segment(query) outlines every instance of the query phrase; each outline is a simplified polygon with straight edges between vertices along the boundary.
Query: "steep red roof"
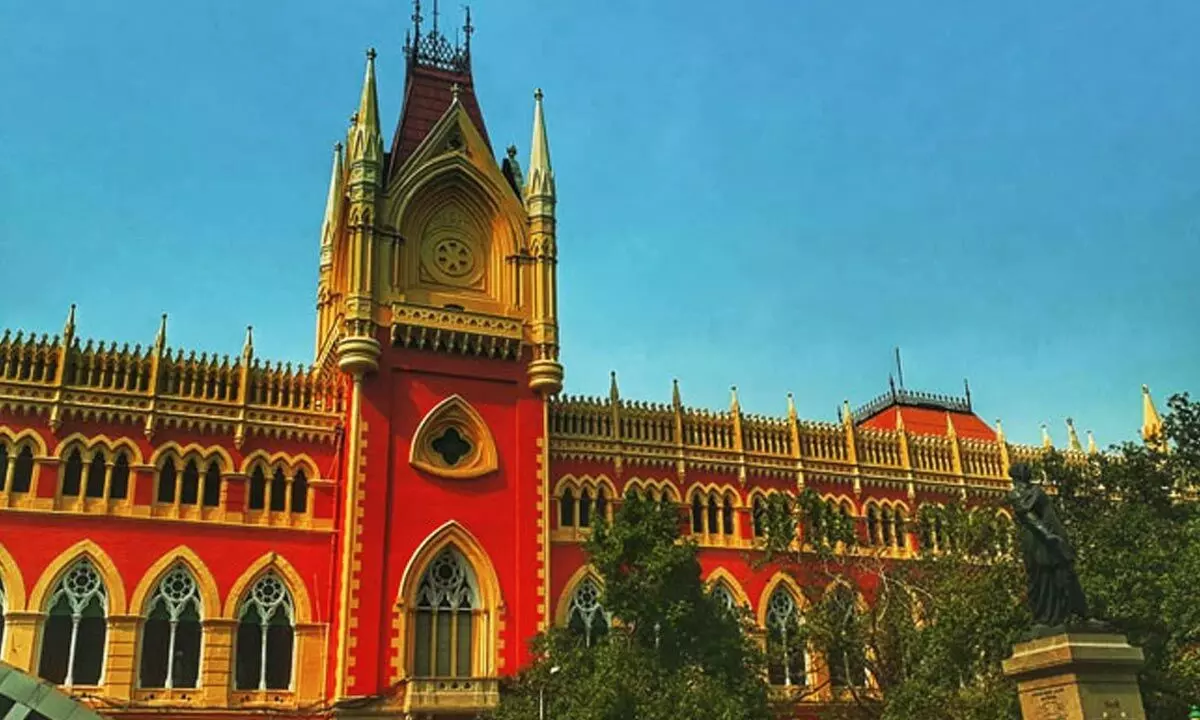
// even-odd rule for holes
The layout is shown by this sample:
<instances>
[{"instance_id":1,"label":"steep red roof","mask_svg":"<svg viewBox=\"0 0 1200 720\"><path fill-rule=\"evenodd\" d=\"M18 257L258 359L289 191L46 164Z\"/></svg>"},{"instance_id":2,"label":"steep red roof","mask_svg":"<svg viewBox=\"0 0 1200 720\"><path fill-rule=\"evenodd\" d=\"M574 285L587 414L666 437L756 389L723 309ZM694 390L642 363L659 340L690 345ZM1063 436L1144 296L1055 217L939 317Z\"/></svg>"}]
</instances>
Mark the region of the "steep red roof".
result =
<instances>
[{"instance_id":1,"label":"steep red roof","mask_svg":"<svg viewBox=\"0 0 1200 720\"><path fill-rule=\"evenodd\" d=\"M389 164L392 177L427 136L437 122L450 106L453 96L452 86L458 85L460 102L484 140L491 147L481 110L473 89L473 81L469 71L465 73L437 68L415 62L409 62L405 85L405 95L400 117L391 146Z\"/></svg>"},{"instance_id":2,"label":"steep red roof","mask_svg":"<svg viewBox=\"0 0 1200 720\"><path fill-rule=\"evenodd\" d=\"M893 383L888 391L853 412L853 417L856 425L873 428L890 430L896 428L898 416L902 417L906 430L912 433L928 435L947 435L947 416L953 424L956 434L960 437L990 440L996 439L996 432L974 413L969 390L964 384L964 396L955 396L914 391L901 387L897 388Z\"/></svg>"},{"instance_id":3,"label":"steep red roof","mask_svg":"<svg viewBox=\"0 0 1200 720\"><path fill-rule=\"evenodd\" d=\"M958 436L962 437L987 440L996 440L996 432L975 414L926 408L894 405L858 423L860 426L881 429L895 429L897 415L901 415L906 429L911 433L927 435L947 435L946 417L949 415Z\"/></svg>"}]
</instances>

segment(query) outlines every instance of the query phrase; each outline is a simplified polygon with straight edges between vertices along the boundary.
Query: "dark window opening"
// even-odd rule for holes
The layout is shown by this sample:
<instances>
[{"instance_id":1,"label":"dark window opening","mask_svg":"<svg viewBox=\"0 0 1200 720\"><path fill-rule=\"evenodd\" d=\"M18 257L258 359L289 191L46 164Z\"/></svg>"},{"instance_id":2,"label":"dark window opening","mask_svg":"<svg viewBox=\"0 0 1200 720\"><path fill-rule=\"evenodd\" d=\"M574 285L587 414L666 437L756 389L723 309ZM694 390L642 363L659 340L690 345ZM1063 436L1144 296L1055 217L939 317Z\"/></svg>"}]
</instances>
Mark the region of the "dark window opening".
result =
<instances>
[{"instance_id":1,"label":"dark window opening","mask_svg":"<svg viewBox=\"0 0 1200 720\"><path fill-rule=\"evenodd\" d=\"M287 479L282 469L277 468L273 474L270 487L270 496L269 503L271 511L282 511L286 509L287 497L287 488L288 484Z\"/></svg>"},{"instance_id":2,"label":"dark window opening","mask_svg":"<svg viewBox=\"0 0 1200 720\"><path fill-rule=\"evenodd\" d=\"M590 527L591 523L592 499L589 491L585 489L580 493L579 520L579 527L584 528Z\"/></svg>"},{"instance_id":3,"label":"dark window opening","mask_svg":"<svg viewBox=\"0 0 1200 720\"><path fill-rule=\"evenodd\" d=\"M704 511L703 502L699 494L695 494L693 498L691 510L691 529L693 533L701 533L703 530L703 519Z\"/></svg>"},{"instance_id":4,"label":"dark window opening","mask_svg":"<svg viewBox=\"0 0 1200 720\"><path fill-rule=\"evenodd\" d=\"M31 490L34 467L34 459L31 447L27 446L20 450L13 462L13 470L11 491L15 493L27 493ZM3 483L0 479L0 489ZM4 463L0 463L1 468Z\"/></svg>"},{"instance_id":5,"label":"dark window opening","mask_svg":"<svg viewBox=\"0 0 1200 720\"><path fill-rule=\"evenodd\" d=\"M177 471L175 462L173 458L168 457L163 463L159 473L159 477L157 493L157 502L162 503L173 503L175 497L177 477Z\"/></svg>"},{"instance_id":6,"label":"dark window opening","mask_svg":"<svg viewBox=\"0 0 1200 720\"><path fill-rule=\"evenodd\" d=\"M111 473L109 497L115 499L125 499L128 494L128 485L130 473L130 467L126 453L122 451L117 453Z\"/></svg>"},{"instance_id":7,"label":"dark window opening","mask_svg":"<svg viewBox=\"0 0 1200 720\"><path fill-rule=\"evenodd\" d=\"M104 455L97 451L88 465L85 493L86 497L95 498L104 498L105 478L107 467Z\"/></svg>"},{"instance_id":8,"label":"dark window opening","mask_svg":"<svg viewBox=\"0 0 1200 720\"><path fill-rule=\"evenodd\" d=\"M250 509L255 510L261 510L265 508L266 486L266 480L264 472L261 466L257 466L251 474L250 483L248 504Z\"/></svg>"},{"instance_id":9,"label":"dark window opening","mask_svg":"<svg viewBox=\"0 0 1200 720\"><path fill-rule=\"evenodd\" d=\"M204 476L203 487L203 505L207 507L216 507L220 505L221 485L221 475L219 466L216 461L211 461Z\"/></svg>"},{"instance_id":10,"label":"dark window opening","mask_svg":"<svg viewBox=\"0 0 1200 720\"><path fill-rule=\"evenodd\" d=\"M431 444L432 448L439 454L447 466L453 467L469 453L472 447L469 441L460 433L458 429L452 426L448 428L437 438Z\"/></svg>"},{"instance_id":11,"label":"dark window opening","mask_svg":"<svg viewBox=\"0 0 1200 720\"><path fill-rule=\"evenodd\" d=\"M183 471L180 486L180 499L179 501L181 505L197 505L199 497L199 490L200 474L197 462L194 458L188 460Z\"/></svg>"},{"instance_id":12,"label":"dark window opening","mask_svg":"<svg viewBox=\"0 0 1200 720\"><path fill-rule=\"evenodd\" d=\"M290 509L294 513L302 514L306 512L307 508L308 483L306 475L303 470L298 470L294 477L292 487L291 505Z\"/></svg>"},{"instance_id":13,"label":"dark window opening","mask_svg":"<svg viewBox=\"0 0 1200 720\"><path fill-rule=\"evenodd\" d=\"M722 529L724 534L730 536L734 534L734 510L731 498L725 497L722 511Z\"/></svg>"},{"instance_id":14,"label":"dark window opening","mask_svg":"<svg viewBox=\"0 0 1200 720\"><path fill-rule=\"evenodd\" d=\"M63 471L61 485L61 495L64 496L74 497L80 494L83 470L82 456L79 450L75 449L69 454Z\"/></svg>"},{"instance_id":15,"label":"dark window opening","mask_svg":"<svg viewBox=\"0 0 1200 720\"><path fill-rule=\"evenodd\" d=\"M707 524L706 528L707 532L714 534L718 533L720 529L718 524L720 511L718 501L715 495L710 495L708 500L707 511Z\"/></svg>"},{"instance_id":16,"label":"dark window opening","mask_svg":"<svg viewBox=\"0 0 1200 720\"><path fill-rule=\"evenodd\" d=\"M560 527L573 527L575 523L575 499L573 491L569 488L564 490L560 499Z\"/></svg>"}]
</instances>

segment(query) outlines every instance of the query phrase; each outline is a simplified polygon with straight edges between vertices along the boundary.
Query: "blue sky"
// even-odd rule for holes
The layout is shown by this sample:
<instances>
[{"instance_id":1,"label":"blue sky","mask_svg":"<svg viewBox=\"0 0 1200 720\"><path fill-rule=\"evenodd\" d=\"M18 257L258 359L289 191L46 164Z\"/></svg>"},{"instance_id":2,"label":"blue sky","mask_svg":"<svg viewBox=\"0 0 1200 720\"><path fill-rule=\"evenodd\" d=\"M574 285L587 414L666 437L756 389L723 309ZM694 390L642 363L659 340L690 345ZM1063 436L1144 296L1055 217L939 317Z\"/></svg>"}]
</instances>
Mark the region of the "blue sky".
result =
<instances>
[{"instance_id":1,"label":"blue sky","mask_svg":"<svg viewBox=\"0 0 1200 720\"><path fill-rule=\"evenodd\" d=\"M885 390L894 345L902 346L908 387L957 393L966 375L983 418L1002 418L1011 439L1036 442L1043 421L1061 445L1068 414L1105 444L1132 437L1140 421L1140 383L1149 383L1161 403L1173 391L1200 390L1200 296L1195 279L1200 257L1200 55L1200 4L1193 0L975 3L961 0L798 2L476 0L475 79L493 144L529 148L532 88L543 86L559 195L561 324L569 393L604 394L613 368L627 397L665 402L678 376L686 404L724 408L736 383L746 412L780 414L790 389L804 418L830 419L843 397L856 405ZM359 94L365 47L378 47L380 102L388 133L398 115L403 79L401 47L411 8L406 0L287 1L7 0L0 13L0 326L57 332L70 302L77 302L83 336L148 343L161 312L170 313L170 344L233 354L252 323L260 355L299 362L311 361L317 247L331 144L342 136ZM445 2L443 22L456 25L459 4Z\"/></svg>"}]
</instances>

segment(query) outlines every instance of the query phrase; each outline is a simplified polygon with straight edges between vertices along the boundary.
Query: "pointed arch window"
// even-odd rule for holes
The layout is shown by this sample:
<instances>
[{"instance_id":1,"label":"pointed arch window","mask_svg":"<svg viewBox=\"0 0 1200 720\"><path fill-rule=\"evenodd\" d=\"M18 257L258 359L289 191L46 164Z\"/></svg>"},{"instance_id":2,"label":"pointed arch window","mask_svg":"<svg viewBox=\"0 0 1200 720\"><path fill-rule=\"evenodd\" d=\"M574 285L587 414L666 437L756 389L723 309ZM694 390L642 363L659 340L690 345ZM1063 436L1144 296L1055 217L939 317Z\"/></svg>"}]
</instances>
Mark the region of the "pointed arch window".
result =
<instances>
[{"instance_id":1,"label":"pointed arch window","mask_svg":"<svg viewBox=\"0 0 1200 720\"><path fill-rule=\"evenodd\" d=\"M198 683L202 633L200 603L196 581L184 564L175 565L162 579L149 602L142 634L142 646L139 679L142 688L196 688Z\"/></svg>"},{"instance_id":2,"label":"pointed arch window","mask_svg":"<svg viewBox=\"0 0 1200 720\"><path fill-rule=\"evenodd\" d=\"M251 474L249 492L248 505L251 510L261 510L265 508L266 504L266 496L267 480L262 466L256 466Z\"/></svg>"},{"instance_id":3,"label":"pointed arch window","mask_svg":"<svg viewBox=\"0 0 1200 720\"><path fill-rule=\"evenodd\" d=\"M807 657L805 649L805 639L801 630L801 620L795 598L788 590L781 586L775 589L769 598L766 617L767 637L768 675L771 684L785 686L802 686L807 684Z\"/></svg>"},{"instance_id":4,"label":"pointed arch window","mask_svg":"<svg viewBox=\"0 0 1200 720\"><path fill-rule=\"evenodd\" d=\"M85 496L91 498L103 498L105 494L106 461L102 452L93 452L92 456L87 466Z\"/></svg>"},{"instance_id":5,"label":"pointed arch window","mask_svg":"<svg viewBox=\"0 0 1200 720\"><path fill-rule=\"evenodd\" d=\"M765 529L766 508L762 496L754 497L752 504L752 527L754 538L760 538L764 536Z\"/></svg>"},{"instance_id":6,"label":"pointed arch window","mask_svg":"<svg viewBox=\"0 0 1200 720\"><path fill-rule=\"evenodd\" d=\"M734 510L732 498L726 494L723 501L722 512L722 533L727 536L733 536L735 531L734 529L735 519Z\"/></svg>"},{"instance_id":7,"label":"pointed arch window","mask_svg":"<svg viewBox=\"0 0 1200 720\"><path fill-rule=\"evenodd\" d=\"M573 527L575 524L575 516L576 502L574 493L572 489L567 488L563 490L560 502L560 527Z\"/></svg>"},{"instance_id":8,"label":"pointed arch window","mask_svg":"<svg viewBox=\"0 0 1200 720\"><path fill-rule=\"evenodd\" d=\"M872 546L887 545L883 542L878 509L874 504L867 506L866 520L868 544Z\"/></svg>"},{"instance_id":9,"label":"pointed arch window","mask_svg":"<svg viewBox=\"0 0 1200 720\"><path fill-rule=\"evenodd\" d=\"M708 534L717 534L720 529L719 525L720 509L719 501L715 493L710 493L708 498L706 519L707 523L705 529Z\"/></svg>"},{"instance_id":10,"label":"pointed arch window","mask_svg":"<svg viewBox=\"0 0 1200 720\"><path fill-rule=\"evenodd\" d=\"M582 580L572 594L568 613L567 626L571 631L583 639L586 646L590 646L608 633L611 621L611 617L604 609L600 601L601 594L600 589L595 580L589 577Z\"/></svg>"},{"instance_id":11,"label":"pointed arch window","mask_svg":"<svg viewBox=\"0 0 1200 720\"><path fill-rule=\"evenodd\" d=\"M200 469L196 458L189 458L184 465L179 492L179 505L195 506L198 502L200 491Z\"/></svg>"},{"instance_id":12,"label":"pointed arch window","mask_svg":"<svg viewBox=\"0 0 1200 720\"><path fill-rule=\"evenodd\" d=\"M837 624L832 641L827 650L827 660L830 672L830 683L834 688L861 687L866 685L866 667L863 646L858 634L857 609L853 591L843 585L837 585L830 601L832 605L832 616Z\"/></svg>"},{"instance_id":13,"label":"pointed arch window","mask_svg":"<svg viewBox=\"0 0 1200 720\"><path fill-rule=\"evenodd\" d=\"M591 526L592 503L592 497L589 490L585 489L580 492L579 515L579 528L587 528Z\"/></svg>"},{"instance_id":14,"label":"pointed arch window","mask_svg":"<svg viewBox=\"0 0 1200 720\"><path fill-rule=\"evenodd\" d=\"M479 594L474 574L462 554L454 547L447 547L437 554L422 576L416 595L413 651L415 675L419 677L470 677L473 673L473 657L475 653L477 624L475 614L479 607Z\"/></svg>"},{"instance_id":15,"label":"pointed arch window","mask_svg":"<svg viewBox=\"0 0 1200 720\"><path fill-rule=\"evenodd\" d=\"M693 495L691 506L691 525L692 533L699 534L703 532L704 514L704 506L702 498L699 492Z\"/></svg>"},{"instance_id":16,"label":"pointed arch window","mask_svg":"<svg viewBox=\"0 0 1200 720\"><path fill-rule=\"evenodd\" d=\"M63 467L60 489L60 494L64 497L78 497L82 489L83 465L82 453L77 447L68 452L66 463Z\"/></svg>"},{"instance_id":17,"label":"pointed arch window","mask_svg":"<svg viewBox=\"0 0 1200 720\"><path fill-rule=\"evenodd\" d=\"M735 606L735 600L732 592L724 582L718 582L711 587L710 596L722 607L727 610L733 610Z\"/></svg>"},{"instance_id":18,"label":"pointed arch window","mask_svg":"<svg viewBox=\"0 0 1200 720\"><path fill-rule=\"evenodd\" d=\"M216 460L209 461L209 463L203 479L203 491L202 504L206 507L216 507L220 505L221 483L221 468Z\"/></svg>"},{"instance_id":19,"label":"pointed arch window","mask_svg":"<svg viewBox=\"0 0 1200 720\"><path fill-rule=\"evenodd\" d=\"M880 513L880 529L882 545L885 547L891 547L895 546L895 522L892 509L885 506Z\"/></svg>"},{"instance_id":20,"label":"pointed arch window","mask_svg":"<svg viewBox=\"0 0 1200 720\"><path fill-rule=\"evenodd\" d=\"M177 473L177 469L175 461L173 457L167 457L163 462L159 470L158 485L156 496L157 502L170 504L174 502L176 493Z\"/></svg>"},{"instance_id":21,"label":"pointed arch window","mask_svg":"<svg viewBox=\"0 0 1200 720\"><path fill-rule=\"evenodd\" d=\"M607 490L602 486L597 488L596 496L594 504L594 511L595 517L602 521L607 520L608 506Z\"/></svg>"},{"instance_id":22,"label":"pointed arch window","mask_svg":"<svg viewBox=\"0 0 1200 720\"><path fill-rule=\"evenodd\" d=\"M894 547L903 550L908 548L906 521L904 510L900 508L896 508L894 512L892 520L893 530L893 543Z\"/></svg>"},{"instance_id":23,"label":"pointed arch window","mask_svg":"<svg viewBox=\"0 0 1200 720\"><path fill-rule=\"evenodd\" d=\"M39 675L46 680L65 686L99 684L102 673L107 633L107 593L99 574L90 560L84 558L77 561L63 576L49 601L48 612L42 634Z\"/></svg>"},{"instance_id":24,"label":"pointed arch window","mask_svg":"<svg viewBox=\"0 0 1200 720\"><path fill-rule=\"evenodd\" d=\"M30 444L9 446L0 438L0 492L7 489L14 493L27 493L31 490L34 467L34 457L32 448Z\"/></svg>"},{"instance_id":25,"label":"pointed arch window","mask_svg":"<svg viewBox=\"0 0 1200 720\"><path fill-rule=\"evenodd\" d=\"M240 690L286 690L291 688L295 634L294 627L294 605L292 597L281 578L272 571L257 580L243 601L240 609L236 640L236 688Z\"/></svg>"}]
</instances>

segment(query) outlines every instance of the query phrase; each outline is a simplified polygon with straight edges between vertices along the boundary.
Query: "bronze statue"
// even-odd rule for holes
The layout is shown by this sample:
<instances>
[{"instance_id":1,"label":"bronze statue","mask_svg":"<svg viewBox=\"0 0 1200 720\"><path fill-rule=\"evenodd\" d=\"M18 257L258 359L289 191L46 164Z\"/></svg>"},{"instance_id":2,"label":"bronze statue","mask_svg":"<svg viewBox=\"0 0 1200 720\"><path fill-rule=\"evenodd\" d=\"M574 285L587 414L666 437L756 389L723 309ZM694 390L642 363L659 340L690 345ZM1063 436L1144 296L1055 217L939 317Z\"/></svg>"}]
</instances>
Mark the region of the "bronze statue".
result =
<instances>
[{"instance_id":1,"label":"bronze statue","mask_svg":"<svg viewBox=\"0 0 1200 720\"><path fill-rule=\"evenodd\" d=\"M1020 536L1020 544L1027 576L1028 603L1033 615L1035 633L1064 625L1072 620L1087 621L1086 600L1074 567L1075 553L1065 534L1065 529L1046 493L1032 482L1032 470L1028 464L1019 463L1012 466L1009 473L1014 486L1008 497L1013 509Z\"/></svg>"}]
</instances>

